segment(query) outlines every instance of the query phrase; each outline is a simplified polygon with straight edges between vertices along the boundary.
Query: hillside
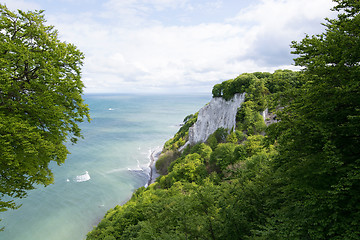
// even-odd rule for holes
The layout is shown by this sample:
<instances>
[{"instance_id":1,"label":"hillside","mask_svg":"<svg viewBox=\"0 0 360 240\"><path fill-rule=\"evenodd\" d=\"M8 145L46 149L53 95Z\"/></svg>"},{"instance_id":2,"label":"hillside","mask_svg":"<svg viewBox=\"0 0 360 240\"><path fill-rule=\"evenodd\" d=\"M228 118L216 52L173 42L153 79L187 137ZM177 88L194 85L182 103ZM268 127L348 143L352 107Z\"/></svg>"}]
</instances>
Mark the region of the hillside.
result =
<instances>
[{"instance_id":1,"label":"hillside","mask_svg":"<svg viewBox=\"0 0 360 240\"><path fill-rule=\"evenodd\" d=\"M257 72L244 74L214 86L212 95L223 104L233 101L237 94L245 94L245 98L236 110L235 128L219 128L204 139L190 134L204 134L194 130L202 112L189 115L177 134L165 144L162 154L157 163L157 168L162 175L150 187L138 189L127 203L110 210L96 228L88 234L87 239L292 239L360 239L360 233L360 180L360 64L359 15L360 5L358 1L335 1L339 4L334 9L339 11L338 18L326 22L326 32L320 35L305 38L300 42L294 42L292 46L298 56L294 63L304 68L300 73L281 69L272 73Z\"/></svg>"}]
</instances>

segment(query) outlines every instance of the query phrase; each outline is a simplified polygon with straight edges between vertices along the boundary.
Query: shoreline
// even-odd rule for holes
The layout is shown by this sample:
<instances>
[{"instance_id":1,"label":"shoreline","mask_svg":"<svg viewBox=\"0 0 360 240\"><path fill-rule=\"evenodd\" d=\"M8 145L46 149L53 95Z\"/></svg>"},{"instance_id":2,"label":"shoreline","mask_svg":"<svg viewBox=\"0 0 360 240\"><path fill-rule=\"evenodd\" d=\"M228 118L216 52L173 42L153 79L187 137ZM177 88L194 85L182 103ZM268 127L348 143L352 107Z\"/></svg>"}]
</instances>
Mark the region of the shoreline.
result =
<instances>
[{"instance_id":1,"label":"shoreline","mask_svg":"<svg viewBox=\"0 0 360 240\"><path fill-rule=\"evenodd\" d=\"M162 147L159 146L152 150L149 156L150 160L149 166L150 170L149 174L149 178L146 184L145 183L145 188L146 188L151 184L155 182L156 178L160 176L156 169L155 164L159 157L162 151ZM99 218L97 218L94 222L95 224L90 225L93 226L97 226L104 218L104 216L103 216ZM122 206L128 202L131 198L131 196L130 195L127 199L116 205ZM136 190L133 191L133 192L134 193Z\"/></svg>"},{"instance_id":2,"label":"shoreline","mask_svg":"<svg viewBox=\"0 0 360 240\"><path fill-rule=\"evenodd\" d=\"M145 187L147 187L151 184L155 182L156 178L160 176L156 169L155 164L159 157L162 151L162 148L160 147L158 147L152 151L149 157L150 159L149 167L150 169L149 175L149 179Z\"/></svg>"}]
</instances>

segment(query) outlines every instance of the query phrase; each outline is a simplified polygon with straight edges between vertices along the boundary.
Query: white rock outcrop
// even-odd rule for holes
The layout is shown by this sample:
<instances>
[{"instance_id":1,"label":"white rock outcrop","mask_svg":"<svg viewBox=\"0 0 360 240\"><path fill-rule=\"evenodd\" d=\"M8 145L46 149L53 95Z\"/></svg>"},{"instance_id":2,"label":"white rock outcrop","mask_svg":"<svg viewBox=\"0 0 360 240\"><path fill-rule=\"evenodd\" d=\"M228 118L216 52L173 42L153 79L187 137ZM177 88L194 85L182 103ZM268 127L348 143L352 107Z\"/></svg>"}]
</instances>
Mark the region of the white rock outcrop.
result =
<instances>
[{"instance_id":1,"label":"white rock outcrop","mask_svg":"<svg viewBox=\"0 0 360 240\"><path fill-rule=\"evenodd\" d=\"M189 137L188 141L185 145L191 144L191 145L202 142L205 142L209 136L213 133L219 128L224 128L230 130L235 129L236 125L236 116L238 109L245 100L245 93L240 94L235 94L231 100L227 101L221 97L217 97L212 99L209 104L200 109L197 120L193 126L189 130Z\"/></svg>"}]
</instances>

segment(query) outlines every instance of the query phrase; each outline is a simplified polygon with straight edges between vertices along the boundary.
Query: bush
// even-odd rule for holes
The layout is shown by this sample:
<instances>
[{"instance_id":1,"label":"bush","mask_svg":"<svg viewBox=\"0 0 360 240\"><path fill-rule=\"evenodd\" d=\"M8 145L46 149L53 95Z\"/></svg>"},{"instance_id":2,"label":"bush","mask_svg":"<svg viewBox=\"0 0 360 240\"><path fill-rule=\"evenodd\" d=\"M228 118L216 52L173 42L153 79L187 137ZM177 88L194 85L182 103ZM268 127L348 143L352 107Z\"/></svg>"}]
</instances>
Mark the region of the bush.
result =
<instances>
[{"instance_id":1,"label":"bush","mask_svg":"<svg viewBox=\"0 0 360 240\"><path fill-rule=\"evenodd\" d=\"M237 138L239 142L241 142L245 140L246 140L247 135L242 132L243 131L235 130L235 133Z\"/></svg>"},{"instance_id":2,"label":"bush","mask_svg":"<svg viewBox=\"0 0 360 240\"><path fill-rule=\"evenodd\" d=\"M171 151L176 151L182 146L186 143L188 136L189 128L194 125L195 122L197 121L198 113L196 113L194 114L188 115L184 120L184 124L175 135L174 137L167 141L164 145L164 150L166 151L173 150Z\"/></svg>"},{"instance_id":3,"label":"bush","mask_svg":"<svg viewBox=\"0 0 360 240\"><path fill-rule=\"evenodd\" d=\"M222 128L218 128L214 133L214 135L218 143L225 143L226 141L226 139L228 135L229 134L227 129L220 127Z\"/></svg>"},{"instance_id":4,"label":"bush","mask_svg":"<svg viewBox=\"0 0 360 240\"><path fill-rule=\"evenodd\" d=\"M212 91L213 97L222 97L222 93L223 89L222 84L217 84L215 85L214 86Z\"/></svg>"},{"instance_id":5,"label":"bush","mask_svg":"<svg viewBox=\"0 0 360 240\"><path fill-rule=\"evenodd\" d=\"M221 143L225 143L228 135L229 134L227 129L222 128L218 128L214 133L209 136L206 142L211 148L213 150L215 150L218 144Z\"/></svg>"},{"instance_id":6,"label":"bush","mask_svg":"<svg viewBox=\"0 0 360 240\"><path fill-rule=\"evenodd\" d=\"M200 155L196 153L192 153L185 156L186 157L179 158L170 165L169 170L169 174L160 178L159 182L161 187L166 188L170 188L174 183L178 181L185 182L192 182L201 183L207 174L206 168L204 164L204 161Z\"/></svg>"},{"instance_id":7,"label":"bush","mask_svg":"<svg viewBox=\"0 0 360 240\"><path fill-rule=\"evenodd\" d=\"M195 145L191 148L191 149L190 153L196 153L200 155L202 159L206 162L209 162L212 151L211 147L207 145L204 143L200 143Z\"/></svg>"},{"instance_id":8,"label":"bush","mask_svg":"<svg viewBox=\"0 0 360 240\"><path fill-rule=\"evenodd\" d=\"M247 154L246 149L244 145L237 145L234 150L233 154L234 160L234 162L242 161L246 159Z\"/></svg>"},{"instance_id":9,"label":"bush","mask_svg":"<svg viewBox=\"0 0 360 240\"><path fill-rule=\"evenodd\" d=\"M168 173L168 168L173 161L179 157L179 153L175 151L170 150L163 153L161 154L159 158L156 162L155 165L157 170L160 174L164 175Z\"/></svg>"},{"instance_id":10,"label":"bush","mask_svg":"<svg viewBox=\"0 0 360 240\"><path fill-rule=\"evenodd\" d=\"M244 73L233 79L228 80L214 86L212 91L213 97L222 97L226 100L230 100L236 93L240 93L247 92L250 85L259 80L254 74Z\"/></svg>"},{"instance_id":11,"label":"bush","mask_svg":"<svg viewBox=\"0 0 360 240\"><path fill-rule=\"evenodd\" d=\"M237 160L234 158L234 154L235 147L238 145L231 143L222 143L218 145L218 146L215 150L211 155L210 158L210 163L213 165L217 166L221 170L225 170L228 165L232 164Z\"/></svg>"},{"instance_id":12,"label":"bush","mask_svg":"<svg viewBox=\"0 0 360 240\"><path fill-rule=\"evenodd\" d=\"M265 138L264 136L260 135L252 135L251 137L250 135L244 145L246 150L247 155L250 156L254 155L260 152L261 152L264 147L262 143Z\"/></svg>"},{"instance_id":13,"label":"bush","mask_svg":"<svg viewBox=\"0 0 360 240\"><path fill-rule=\"evenodd\" d=\"M236 117L237 119L237 129L241 131L244 131L251 135L252 134L258 134L264 132L266 128L266 125L263 118L260 113L256 111L257 107L256 103L252 101L248 101L244 102L240 109L239 109Z\"/></svg>"},{"instance_id":14,"label":"bush","mask_svg":"<svg viewBox=\"0 0 360 240\"><path fill-rule=\"evenodd\" d=\"M211 148L213 152L217 147L218 143L218 142L214 134L213 134L209 136L206 142Z\"/></svg>"},{"instance_id":15,"label":"bush","mask_svg":"<svg viewBox=\"0 0 360 240\"><path fill-rule=\"evenodd\" d=\"M238 140L237 136L235 132L232 132L227 136L226 141L228 143L237 143L238 141Z\"/></svg>"}]
</instances>

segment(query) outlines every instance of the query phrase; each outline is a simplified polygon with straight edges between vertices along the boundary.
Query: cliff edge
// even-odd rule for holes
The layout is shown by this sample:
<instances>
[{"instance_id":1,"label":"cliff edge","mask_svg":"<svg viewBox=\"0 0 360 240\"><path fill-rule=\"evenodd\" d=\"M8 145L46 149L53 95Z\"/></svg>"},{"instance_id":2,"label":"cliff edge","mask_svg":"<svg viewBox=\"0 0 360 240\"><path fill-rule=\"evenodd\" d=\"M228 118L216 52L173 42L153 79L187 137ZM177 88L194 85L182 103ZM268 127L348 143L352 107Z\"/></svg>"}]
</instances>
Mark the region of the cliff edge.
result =
<instances>
[{"instance_id":1,"label":"cliff edge","mask_svg":"<svg viewBox=\"0 0 360 240\"><path fill-rule=\"evenodd\" d=\"M178 150L181 151L188 145L193 145L197 143L205 142L211 134L212 134L219 128L229 129L229 131L236 128L236 116L238 109L245 100L246 93L237 93L228 101L221 97L215 97L206 105L200 109L197 120L193 126L189 128L188 141Z\"/></svg>"}]
</instances>

